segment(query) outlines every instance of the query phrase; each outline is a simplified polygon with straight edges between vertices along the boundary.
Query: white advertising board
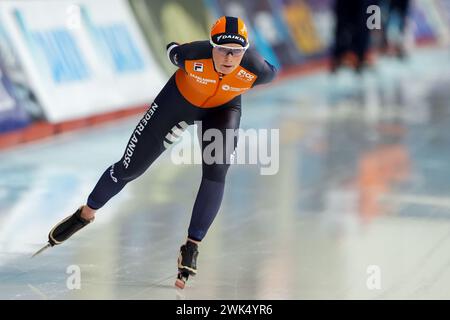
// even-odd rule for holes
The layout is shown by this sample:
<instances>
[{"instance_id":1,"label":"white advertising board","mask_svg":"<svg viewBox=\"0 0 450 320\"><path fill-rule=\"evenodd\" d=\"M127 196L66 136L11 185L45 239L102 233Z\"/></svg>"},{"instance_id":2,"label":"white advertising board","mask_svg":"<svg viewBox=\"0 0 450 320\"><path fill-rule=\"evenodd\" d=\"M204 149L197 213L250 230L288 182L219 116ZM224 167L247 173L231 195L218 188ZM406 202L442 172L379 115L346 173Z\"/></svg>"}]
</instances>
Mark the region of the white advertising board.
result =
<instances>
[{"instance_id":1,"label":"white advertising board","mask_svg":"<svg viewBox=\"0 0 450 320\"><path fill-rule=\"evenodd\" d=\"M41 104L49 121L58 122L97 114L151 102L163 85L166 76L156 63L146 45L142 35L127 2L123 0L79 0L75 1L59 0L27 1L6 0L0 2L0 18L14 45L31 83L32 88Z\"/></svg>"}]
</instances>

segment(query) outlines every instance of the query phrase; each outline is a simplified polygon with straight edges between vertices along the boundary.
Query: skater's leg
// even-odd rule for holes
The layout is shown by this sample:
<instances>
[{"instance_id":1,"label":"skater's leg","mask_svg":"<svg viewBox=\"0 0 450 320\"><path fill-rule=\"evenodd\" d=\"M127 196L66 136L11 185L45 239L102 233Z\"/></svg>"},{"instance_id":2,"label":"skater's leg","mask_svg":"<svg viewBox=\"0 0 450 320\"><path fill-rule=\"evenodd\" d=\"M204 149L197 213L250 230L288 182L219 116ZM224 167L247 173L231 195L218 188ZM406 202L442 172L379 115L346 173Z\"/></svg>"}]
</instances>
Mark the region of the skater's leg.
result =
<instances>
[{"instance_id":1,"label":"skater's leg","mask_svg":"<svg viewBox=\"0 0 450 320\"><path fill-rule=\"evenodd\" d=\"M196 198L188 231L188 238L198 242L202 240L216 216L220 207L224 193L225 179L230 163L230 158L236 147L237 143L237 136L225 133L227 129L236 131L239 127L240 117L241 113L239 107L230 107L209 113L202 121L202 138L209 129L217 129L216 132L220 132L223 138L223 142L221 150L214 150L219 152L218 160L213 163L204 157L212 156L217 159L215 151L210 154L211 149L206 147L215 141L201 141L203 158L202 171L202 178L199 190Z\"/></svg>"},{"instance_id":2,"label":"skater's leg","mask_svg":"<svg viewBox=\"0 0 450 320\"><path fill-rule=\"evenodd\" d=\"M51 246L60 244L94 220L96 210L100 208L111 198L115 195L130 181L136 178L146 170L150 165L164 150L163 142L166 131L162 130L170 123L170 119L167 115L171 114L170 110L166 111L161 110L156 117L158 105L152 104L139 123L133 133L128 143L124 154L120 161L108 168L101 177L88 199L87 205L80 207L75 213L58 223L49 233L49 242ZM154 121L158 118L159 124L151 122L154 115Z\"/></svg>"},{"instance_id":3,"label":"skater's leg","mask_svg":"<svg viewBox=\"0 0 450 320\"><path fill-rule=\"evenodd\" d=\"M215 218L220 207L223 195L226 174L230 165L230 158L236 147L237 143L237 137L234 133L239 127L240 117L240 107L229 107L216 110L209 110L202 120L202 128L201 137L205 137L209 129L216 129L215 134L220 133L222 140L222 146L215 144L218 148L217 152L210 152L209 143L214 143L214 139L210 142L203 139L201 141L203 160L202 169L203 172L202 179L193 210L191 220L188 231L188 239L185 244L181 246L178 261L178 269L179 271L175 285L179 288L183 289L190 275L195 275L197 271L198 244L206 234L210 226ZM227 135L227 129L231 129L234 134ZM216 162L212 162L211 156L215 158L217 154Z\"/></svg>"},{"instance_id":4,"label":"skater's leg","mask_svg":"<svg viewBox=\"0 0 450 320\"><path fill-rule=\"evenodd\" d=\"M183 130L197 118L198 109L190 105L181 95L176 87L175 78L172 77L157 97L136 127L126 147L124 154L121 159L106 170L103 174L88 198L87 205L80 207L75 213L61 221L49 232L49 245L59 244L66 240L94 219L96 210L100 208L129 182L140 176L165 149L167 145L171 144L167 137L172 137L173 130Z\"/></svg>"},{"instance_id":5,"label":"skater's leg","mask_svg":"<svg viewBox=\"0 0 450 320\"><path fill-rule=\"evenodd\" d=\"M167 130L161 129L168 126L164 124L169 120L166 114L169 111L163 110L168 106L159 106L153 103L138 124L132 134L128 142L124 153L121 159L106 169L88 198L87 205L90 210L91 215L105 204L109 200L123 189L126 184L140 176L164 150L163 140ZM82 210L87 213L88 211Z\"/></svg>"},{"instance_id":6,"label":"skater's leg","mask_svg":"<svg viewBox=\"0 0 450 320\"><path fill-rule=\"evenodd\" d=\"M181 129L180 124L185 129L188 124L192 124L197 115L196 113L198 108L193 107L185 100L176 87L175 77L172 76L138 124L133 132L125 149L125 152L120 160L105 170L100 179L88 198L87 205L90 209L96 210L100 208L110 199L122 190L127 183L135 179L145 172L150 165L154 162L165 149L165 139L169 132L175 128Z\"/></svg>"},{"instance_id":7,"label":"skater's leg","mask_svg":"<svg viewBox=\"0 0 450 320\"><path fill-rule=\"evenodd\" d=\"M356 65L356 70L360 72L365 62L367 53L369 48L370 38L370 32L366 25L366 8L370 5L371 1L367 0L360 0L359 5L354 8L353 34L353 43L352 48L355 53L357 58Z\"/></svg>"},{"instance_id":8,"label":"skater's leg","mask_svg":"<svg viewBox=\"0 0 450 320\"><path fill-rule=\"evenodd\" d=\"M95 216L95 214L97 210L91 208L87 205L83 205L81 209L81 217L87 220L93 220Z\"/></svg>"},{"instance_id":9,"label":"skater's leg","mask_svg":"<svg viewBox=\"0 0 450 320\"><path fill-rule=\"evenodd\" d=\"M345 6L345 1L341 0L336 0L334 9L335 19L334 42L332 49L332 71L334 71L339 65L344 52L345 52L346 35L346 26L345 28L346 23Z\"/></svg>"}]
</instances>

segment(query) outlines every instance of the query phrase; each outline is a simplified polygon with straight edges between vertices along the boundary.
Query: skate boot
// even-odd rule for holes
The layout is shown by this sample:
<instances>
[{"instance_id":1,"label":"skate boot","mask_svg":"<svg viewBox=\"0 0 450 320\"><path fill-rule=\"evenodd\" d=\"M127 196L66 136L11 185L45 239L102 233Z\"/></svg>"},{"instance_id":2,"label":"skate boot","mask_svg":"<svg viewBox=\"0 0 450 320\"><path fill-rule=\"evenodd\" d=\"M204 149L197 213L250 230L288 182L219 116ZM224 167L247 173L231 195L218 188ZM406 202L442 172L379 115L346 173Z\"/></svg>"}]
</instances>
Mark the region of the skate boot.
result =
<instances>
[{"instance_id":1,"label":"skate boot","mask_svg":"<svg viewBox=\"0 0 450 320\"><path fill-rule=\"evenodd\" d=\"M197 266L198 246L195 242L187 241L186 244L182 245L180 249L180 253L178 259L178 275L175 284L178 288L183 289L190 275L194 276L197 272Z\"/></svg>"},{"instance_id":2,"label":"skate boot","mask_svg":"<svg viewBox=\"0 0 450 320\"><path fill-rule=\"evenodd\" d=\"M33 257L50 247L60 244L69 238L75 233L93 221L95 219L87 220L81 217L82 207L80 207L75 213L61 221L53 227L49 233L48 238L48 244L41 249L33 255Z\"/></svg>"},{"instance_id":3,"label":"skate boot","mask_svg":"<svg viewBox=\"0 0 450 320\"><path fill-rule=\"evenodd\" d=\"M57 224L50 232L48 236L49 242L52 246L60 244L69 238L75 233L94 220L87 220L81 217L82 207L80 207L74 214L66 218Z\"/></svg>"}]
</instances>

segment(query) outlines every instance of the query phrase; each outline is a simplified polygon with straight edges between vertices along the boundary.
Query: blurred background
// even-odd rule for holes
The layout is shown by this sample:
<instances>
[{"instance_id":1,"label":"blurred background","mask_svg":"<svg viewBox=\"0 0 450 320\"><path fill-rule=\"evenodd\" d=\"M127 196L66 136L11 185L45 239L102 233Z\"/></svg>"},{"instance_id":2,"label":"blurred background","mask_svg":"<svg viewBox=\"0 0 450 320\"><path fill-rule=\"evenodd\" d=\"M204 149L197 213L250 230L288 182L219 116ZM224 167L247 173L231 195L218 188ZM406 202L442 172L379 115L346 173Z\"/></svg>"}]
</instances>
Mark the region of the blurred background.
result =
<instances>
[{"instance_id":1,"label":"blurred background","mask_svg":"<svg viewBox=\"0 0 450 320\"><path fill-rule=\"evenodd\" d=\"M1 0L0 13L0 299L450 299L450 267L450 0L77 0ZM261 176L256 165L236 165L229 171L223 207L200 249L199 274L182 293L173 288L179 246L184 240L202 169L194 165L173 165L167 152L141 177L132 183L100 211L94 224L63 245L53 248L32 260L28 257L45 243L49 229L85 201L105 167L118 160L136 123L175 69L166 58L166 44L174 40L181 43L208 38L210 25L221 15L239 16L247 23L251 46L281 71L276 81L243 97L242 128L280 129L279 170L275 175ZM82 288L69 288L70 265L81 268Z\"/></svg>"}]
</instances>

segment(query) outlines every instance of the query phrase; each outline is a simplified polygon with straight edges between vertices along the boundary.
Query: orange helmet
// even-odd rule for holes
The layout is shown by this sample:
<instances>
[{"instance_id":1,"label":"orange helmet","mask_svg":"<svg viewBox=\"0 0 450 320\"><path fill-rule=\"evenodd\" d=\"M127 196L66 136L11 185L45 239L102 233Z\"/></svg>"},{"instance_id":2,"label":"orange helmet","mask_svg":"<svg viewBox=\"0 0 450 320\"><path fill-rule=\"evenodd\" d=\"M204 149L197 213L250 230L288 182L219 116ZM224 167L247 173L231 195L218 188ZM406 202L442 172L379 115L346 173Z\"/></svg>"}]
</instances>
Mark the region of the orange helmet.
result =
<instances>
[{"instance_id":1,"label":"orange helmet","mask_svg":"<svg viewBox=\"0 0 450 320\"><path fill-rule=\"evenodd\" d=\"M218 45L229 43L236 43L246 47L249 45L248 38L247 29L244 23L240 18L236 17L222 16L215 22L211 29L210 36L212 42Z\"/></svg>"}]
</instances>

